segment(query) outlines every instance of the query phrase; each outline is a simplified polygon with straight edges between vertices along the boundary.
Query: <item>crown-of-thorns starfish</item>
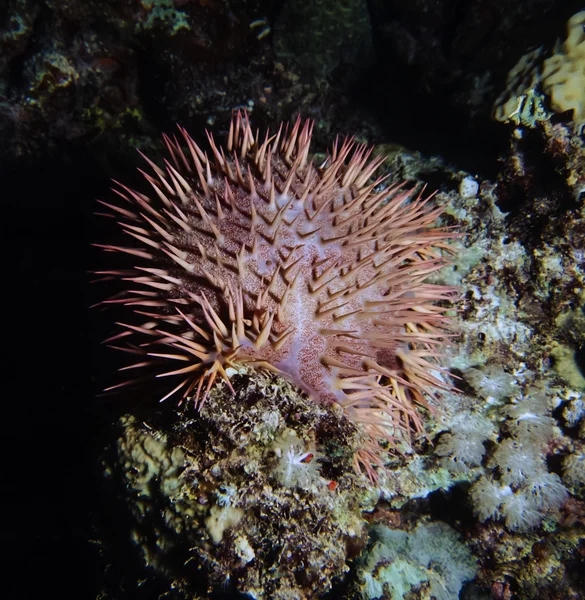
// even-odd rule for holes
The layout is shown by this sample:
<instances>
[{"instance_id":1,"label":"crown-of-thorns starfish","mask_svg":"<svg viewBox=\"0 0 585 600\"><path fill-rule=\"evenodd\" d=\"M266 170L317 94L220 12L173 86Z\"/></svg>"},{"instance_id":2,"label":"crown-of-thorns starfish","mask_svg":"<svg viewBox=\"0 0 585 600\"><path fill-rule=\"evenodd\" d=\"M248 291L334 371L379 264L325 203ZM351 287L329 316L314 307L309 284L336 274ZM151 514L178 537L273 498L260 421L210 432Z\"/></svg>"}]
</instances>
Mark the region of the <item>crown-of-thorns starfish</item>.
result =
<instances>
[{"instance_id":1,"label":"crown-of-thorns starfish","mask_svg":"<svg viewBox=\"0 0 585 600\"><path fill-rule=\"evenodd\" d=\"M141 171L151 190L149 196L116 182L120 204L102 202L133 242L127 246L101 245L103 249L130 255L133 266L127 270L100 271L103 276L122 279L129 287L121 296L105 301L130 306L137 321L122 324L122 332L110 339L128 343L121 348L140 357L129 369L149 368L156 377L177 379L162 400L175 396L200 408L218 377L231 388L227 367L246 365L278 372L319 402L339 402L353 421L363 425L365 442L355 458L356 469L376 478L374 465L382 465L385 448L396 450L401 442L423 431L419 407L429 408L428 396L453 388L443 380L437 360L449 337L445 301L453 298L454 288L423 282L446 263L448 229L433 227L442 210L425 197L399 184L383 189L382 178L370 181L384 158L371 158L372 149L348 139L334 145L325 163L318 168L308 161L313 122L297 120L291 130L281 127L275 136L254 134L246 117L238 112L232 120L225 150L207 133L209 151L203 151L182 127L178 137L163 136L169 156L160 167L144 155L151 172Z\"/></svg>"}]
</instances>

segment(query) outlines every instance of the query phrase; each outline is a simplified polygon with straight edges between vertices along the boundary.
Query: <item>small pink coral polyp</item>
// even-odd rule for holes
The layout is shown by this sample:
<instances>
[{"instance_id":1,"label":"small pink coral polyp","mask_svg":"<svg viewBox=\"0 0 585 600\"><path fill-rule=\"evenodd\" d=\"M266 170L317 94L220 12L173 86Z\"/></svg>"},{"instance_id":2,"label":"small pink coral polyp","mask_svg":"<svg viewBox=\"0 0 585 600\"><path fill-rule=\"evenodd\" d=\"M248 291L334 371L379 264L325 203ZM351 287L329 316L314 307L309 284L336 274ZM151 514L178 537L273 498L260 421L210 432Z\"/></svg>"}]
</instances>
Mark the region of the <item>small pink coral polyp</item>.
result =
<instances>
[{"instance_id":1,"label":"small pink coral polyp","mask_svg":"<svg viewBox=\"0 0 585 600\"><path fill-rule=\"evenodd\" d=\"M128 246L102 245L104 249L132 256L131 269L102 272L128 283L124 296L109 300L131 308L134 318L115 339L129 343L125 349L139 356L134 368L150 368L155 376L175 380L163 399L191 400L199 408L218 378L231 387L227 368L243 365L276 371L318 402L338 402L353 421L364 427L364 443L355 460L356 469L375 479L374 465L382 465L384 452L423 430L419 408L429 408L428 399L451 386L444 381L437 360L448 337L447 303L456 291L452 288L423 282L444 265L449 231L433 226L443 210L426 197L400 185L384 188L382 178L371 180L384 158L371 158L372 149L349 140L335 143L325 163L315 167L308 159L313 123L298 119L292 128L281 126L276 136L254 134L245 115L238 114L232 119L226 148L220 147L208 133L209 150L203 151L182 127L174 138L164 136L169 155L160 166L145 157L150 170L142 172L149 188L144 193L117 183L118 204L104 203L132 241Z\"/></svg>"}]
</instances>

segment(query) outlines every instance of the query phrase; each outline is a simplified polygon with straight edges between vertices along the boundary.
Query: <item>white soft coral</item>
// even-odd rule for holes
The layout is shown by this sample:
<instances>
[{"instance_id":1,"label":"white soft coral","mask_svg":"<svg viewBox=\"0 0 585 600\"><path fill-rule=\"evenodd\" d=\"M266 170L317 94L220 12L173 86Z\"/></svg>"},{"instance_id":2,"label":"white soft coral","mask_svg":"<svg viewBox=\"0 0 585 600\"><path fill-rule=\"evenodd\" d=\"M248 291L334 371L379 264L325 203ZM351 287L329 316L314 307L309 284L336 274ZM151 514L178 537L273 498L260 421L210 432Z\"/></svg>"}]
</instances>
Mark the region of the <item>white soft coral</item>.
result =
<instances>
[{"instance_id":1,"label":"white soft coral","mask_svg":"<svg viewBox=\"0 0 585 600\"><path fill-rule=\"evenodd\" d=\"M451 432L443 433L435 451L437 455L443 457L443 465L456 471L464 471L471 467L476 467L481 465L485 452L484 442L492 436L494 432L493 424L483 416L479 414L462 413L452 418Z\"/></svg>"},{"instance_id":2,"label":"white soft coral","mask_svg":"<svg viewBox=\"0 0 585 600\"><path fill-rule=\"evenodd\" d=\"M566 489L563 485L560 478L557 474L544 472L539 472L536 476L531 479L527 486L528 492L536 508L540 510L558 510L568 497L568 493Z\"/></svg>"},{"instance_id":3,"label":"white soft coral","mask_svg":"<svg viewBox=\"0 0 585 600\"><path fill-rule=\"evenodd\" d=\"M488 468L492 470L490 476L483 476L472 486L470 493L475 512L481 520L504 518L508 528L512 530L521 530L539 526L546 513L557 511L568 497L568 493L559 476L553 473L549 473L546 461L547 443L554 437L554 420L549 415L546 395L541 389L533 388L518 401L502 410L506 417L507 429L511 437L507 437L500 442L487 463Z\"/></svg>"},{"instance_id":4,"label":"white soft coral","mask_svg":"<svg viewBox=\"0 0 585 600\"><path fill-rule=\"evenodd\" d=\"M539 389L534 389L524 396L516 403L507 408L505 412L510 421L510 425L514 430L514 434L517 439L521 441L536 444L540 444L547 443L553 436L554 419L548 415L547 399L545 393Z\"/></svg>"},{"instance_id":5,"label":"white soft coral","mask_svg":"<svg viewBox=\"0 0 585 600\"><path fill-rule=\"evenodd\" d=\"M513 493L510 487L506 485L502 485L498 482L490 478L482 476L471 488L470 494L474 504L475 511L481 521L485 521L491 518L495 519L501 516L500 508L503 503L505 498Z\"/></svg>"},{"instance_id":6,"label":"white soft coral","mask_svg":"<svg viewBox=\"0 0 585 600\"><path fill-rule=\"evenodd\" d=\"M521 443L514 439L510 438L502 441L488 463L490 467L498 467L501 472L502 481L508 485L520 485L532 477L539 472L546 469L545 463L537 448Z\"/></svg>"},{"instance_id":7,"label":"white soft coral","mask_svg":"<svg viewBox=\"0 0 585 600\"><path fill-rule=\"evenodd\" d=\"M307 448L309 447L293 433L292 433L277 442L274 449L278 462L275 471L276 477L281 484L286 487L293 488L309 489L314 483L320 483L324 481L319 472L319 464L316 459L316 450Z\"/></svg>"}]
</instances>

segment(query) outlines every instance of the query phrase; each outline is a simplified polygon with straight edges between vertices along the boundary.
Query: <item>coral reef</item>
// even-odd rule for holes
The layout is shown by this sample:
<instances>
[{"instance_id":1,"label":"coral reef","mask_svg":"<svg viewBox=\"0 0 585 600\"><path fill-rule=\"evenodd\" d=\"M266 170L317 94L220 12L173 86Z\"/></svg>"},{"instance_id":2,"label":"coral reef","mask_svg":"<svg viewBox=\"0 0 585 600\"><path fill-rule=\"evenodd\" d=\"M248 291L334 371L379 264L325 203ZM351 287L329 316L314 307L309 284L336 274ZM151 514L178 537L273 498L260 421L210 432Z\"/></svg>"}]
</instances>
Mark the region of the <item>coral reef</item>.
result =
<instances>
[{"instance_id":1,"label":"coral reef","mask_svg":"<svg viewBox=\"0 0 585 600\"><path fill-rule=\"evenodd\" d=\"M541 45L556 28L559 35L569 16L581 8L578 2L555 3L544 0L522 0L502 6L491 0L472 0L460 5L435 0L390 0L386 2L370 2L370 8L375 48L387 58L380 66L383 77L389 84L380 91L386 108L400 105L405 101L416 107L418 128L425 122L431 127L441 120L448 128L449 136L459 135L462 129L470 127L476 142L485 132L483 120L489 116L494 100L514 63L530 48ZM405 76L409 83L401 88L401 99L395 100L396 80L404 81ZM445 156L445 142L437 152ZM392 121L400 128L399 117ZM458 147L464 141L458 136Z\"/></svg>"},{"instance_id":2,"label":"coral reef","mask_svg":"<svg viewBox=\"0 0 585 600\"><path fill-rule=\"evenodd\" d=\"M435 453L441 467L448 470L453 480L448 494L461 490L466 507L475 513L464 515L468 524L478 519L485 524L466 527L469 545L480 566L474 585L490 589L493 598L581 598L582 580L583 499L582 470L583 411L581 407L584 390L580 364L583 269L581 259L584 212L581 193L582 142L570 124L547 122L517 123L511 135L511 153L496 185L480 183L477 197L451 196L450 212L459 219L461 228L468 233L453 272L444 274L449 283L459 283L465 291L458 323L462 336L449 364L462 377L460 398L446 398L446 416L438 423ZM544 152L545 160L539 163L536 152ZM455 520L456 527L463 528L465 521ZM393 507L401 505L387 494Z\"/></svg>"},{"instance_id":3,"label":"coral reef","mask_svg":"<svg viewBox=\"0 0 585 600\"><path fill-rule=\"evenodd\" d=\"M106 459L108 476L118 486L131 513L132 538L141 551L145 564L170 583L174 590L190 597L202 597L227 587L259 599L318 598L348 571L348 561L359 553L367 539L363 511L372 508L378 496L359 483L352 471L352 454L359 442L358 434L337 406L322 407L301 396L285 381L275 375L243 372L232 375L235 398L226 386L216 386L195 419L176 418L165 423L153 416L141 423L133 417L125 417L120 423L120 439Z\"/></svg>"},{"instance_id":4,"label":"coral reef","mask_svg":"<svg viewBox=\"0 0 585 600\"><path fill-rule=\"evenodd\" d=\"M440 409L426 423L426 436L412 438L412 456L389 456L375 490L354 476L349 467L352 452L360 446L360 436L346 420L342 435L326 433L317 440L302 426L271 438L270 430L278 420L270 409L253 426L267 451L262 462L274 489L295 489L297 494L340 487L355 499L345 505L354 517L366 518L370 525L359 532L355 551L336 558L325 570L331 576L321 581L317 596L329 589L337 598L432 597L445 588L451 596L538 600L546 598L580 600L584 582L585 489L583 463L585 426L584 389L581 383L583 280L582 250L585 215L582 200L583 145L571 125L544 121L524 135L528 128L520 123L512 132L509 157L496 183L451 170L438 200L446 209L439 225L454 225L466 235L451 242L458 248L454 264L431 276L431 283L459 287L462 293L455 319L460 336L448 349L447 363L458 377L458 392L443 392ZM394 149L387 168L412 181L433 169L447 171L438 161ZM208 541L220 544L244 524L239 510L220 518L219 507L203 516ZM239 496L229 484L213 497L222 503ZM431 554L416 556L416 548L429 538L436 542ZM197 559L210 574L209 585L215 585L210 553ZM231 397L224 384L201 407L217 397ZM328 470L342 456L343 477ZM537 178L535 147L544 166ZM253 574L236 589L252 589ZM317 412L331 409L305 401ZM247 544L236 556L251 556ZM246 540L256 554L254 534ZM290 390L278 402L291 402ZM253 374L246 385L254 385L259 374ZM222 569L233 569L233 562L222 562ZM370 544L360 553L369 532ZM236 401L230 410L244 410ZM199 416L188 423L196 428Z\"/></svg>"},{"instance_id":5,"label":"coral reef","mask_svg":"<svg viewBox=\"0 0 585 600\"><path fill-rule=\"evenodd\" d=\"M558 41L551 56L544 58L544 49L541 47L526 54L509 73L506 89L497 99L494 108L494 117L500 121L511 121L527 126L534 126L538 122L550 118L551 114L545 109L545 97L555 113L571 112L573 121L579 125L585 124L585 38L583 30L585 19L585 11L581 11L572 16L568 21L566 38L562 41Z\"/></svg>"},{"instance_id":6,"label":"coral reef","mask_svg":"<svg viewBox=\"0 0 585 600\"><path fill-rule=\"evenodd\" d=\"M9 0L0 12L0 155L3 161L32 161L46 151L49 157L86 148L108 168L124 170L133 160L132 148L154 146L154 132L177 121L199 129L206 124L226 127L233 109L244 106L268 124L290 119L297 111L316 120L316 137L321 145L340 130L374 141L388 139L381 120L391 118L394 131L401 127L404 138L447 121L451 137L471 126L475 135L485 135L484 121L488 119L494 95L513 62L557 22L559 29L570 15L570 1L560 8L551 0L521 0L507 4L505 18L492 5L494 0L472 0L456 10L445 1L421 0L310 2L263 0L138 0L130 2L27 0ZM376 103L382 114L375 118L362 104ZM433 138L421 132L421 143ZM38 89L38 80L45 80L46 87ZM67 86L52 87L52 79Z\"/></svg>"},{"instance_id":7,"label":"coral reef","mask_svg":"<svg viewBox=\"0 0 585 600\"><path fill-rule=\"evenodd\" d=\"M547 121L536 126L542 139L512 133L509 159L496 184L453 171L438 201L447 208L440 225L456 225L466 236L451 242L458 248L455 263L432 276L431 282L463 290L455 323L461 335L448 351L447 363L459 378L458 392L444 392L440 408L426 424L427 436L412 438L412 456L389 456L375 490L361 482L349 470L350 455L362 442L348 421L342 436L325 434L318 441L302 426L271 438L270 430L278 419L270 409L252 426L271 460L261 460L273 488L294 489L298 495L316 489L329 493L346 481L344 491L355 496L349 505L354 516L366 517L371 526L360 530L355 551L335 558L325 569L330 575L317 595L330 588L340 598L400 598L414 593L436 596L436 589L448 589L451 598L461 594L522 600L547 598L579 600L582 587L582 541L585 529L583 442L585 429L584 390L579 380L580 367L583 271L580 257L584 216L580 192L583 155L581 142L570 126ZM244 524L242 513L236 510L221 518L217 506L203 516L207 539L220 544ZM388 168L411 180L432 169L446 169L435 160L394 150ZM534 144L557 169L552 183L534 175ZM431 555L417 559L412 550L429 537L437 541ZM240 497L228 483L214 497L221 503ZM344 478L320 466L336 464L335 456L342 456ZM203 413L213 398L231 396L224 385L203 404ZM214 553L196 559L212 574L216 572L206 563ZM278 402L290 402L292 391L287 391ZM372 542L360 553L368 531ZM247 545L236 556L252 556ZM255 552L255 535L245 539ZM311 411L329 411L325 406L313 405ZM232 569L234 563L222 562L222 569ZM254 374L247 385L254 385L259 374ZM244 410L236 401L230 410ZM561 358L558 347L568 349ZM345 579L347 590L337 587ZM197 426L199 416L188 423Z\"/></svg>"},{"instance_id":8,"label":"coral reef","mask_svg":"<svg viewBox=\"0 0 585 600\"><path fill-rule=\"evenodd\" d=\"M459 249L454 265L433 276L432 282L461 287L463 294L456 319L461 336L449 351L448 363L460 378L458 393L443 393L441 408L427 424L427 436L412 439L413 457L391 456L375 490L359 481L349 467L352 453L361 445L360 436L341 413L337 418L342 435L323 429L320 438L313 437L313 423L274 432L275 423L283 421L273 408L251 413L236 400L217 416L217 397L228 403L231 396L225 385L215 390L188 426L208 430L206 419L224 418L235 410L235 419L258 419L246 428L256 434L245 458L267 475L273 490L294 490L314 506L319 493L346 492L342 511L329 514L331 527L343 526L335 535L346 535L344 511L349 511L356 536L350 554L333 554L314 597L329 589L340 598L401 598L414 593L436 596L443 589L449 598L462 594L531 600L550 597L578 600L583 583L580 567L585 517L583 438L585 430L584 389L575 386L567 365L561 365L554 350L561 343L572 350L571 372L578 372L582 266L573 260L582 242L583 203L574 203L576 180L571 176L581 161L579 142L559 143L572 136L568 128L546 123L541 126L549 156L564 160L567 185L564 202L558 184L546 212L547 226L534 237L532 221L543 222L541 199L550 192L531 177L529 138L513 137L510 162L497 184L479 181L464 173L452 173L451 191L439 194L447 210L443 224L455 221L466 236L453 242ZM254 530L244 516L250 513L240 500L239 486L223 480L211 504L200 513L207 541L221 545L241 530L246 542L227 560L212 561L218 552L197 553L193 560L207 572L211 588L240 561L256 553ZM429 169L429 160L399 152L393 155L390 168L412 179ZM499 206L507 206L512 189L526 189L524 200L506 214ZM255 589L255 574L239 578L236 589ZM147 551L149 564L157 564L157 572L169 575L168 566L156 561L157 552ZM278 405L300 401L290 388L278 397ZM416 549L430 538L436 542L431 553L422 555ZM268 499L255 491L248 499L261 508ZM245 382L248 387L273 376L255 374ZM323 414L332 409L303 400L311 410ZM316 564L326 545L313 539ZM307 593L305 583L296 577L296 594ZM235 498L233 509L224 514L221 507ZM369 528L357 527L360 515L370 522ZM360 553L369 531L371 543ZM289 577L280 590L294 585ZM187 428L178 421L173 432ZM340 458L339 472L330 471ZM211 444L218 428L212 428ZM193 476L203 468L197 464ZM339 587L344 579L348 590Z\"/></svg>"},{"instance_id":9,"label":"coral reef","mask_svg":"<svg viewBox=\"0 0 585 600\"><path fill-rule=\"evenodd\" d=\"M290 15L290 7L274 0L231 0L223 2L207 0L138 0L131 2L24 0L9 0L0 10L0 155L4 168L37 160L44 153L51 158L65 151L75 156L79 148L87 149L109 171L123 170L136 161L134 148L154 149L158 130L178 121L201 129L205 124L226 127L235 107L254 111L267 123L274 123L300 112L317 118L316 135L324 141L335 124L352 134L365 128L356 111L348 107L347 94L337 92L348 89L360 76L361 58L352 56L350 40L363 37L369 50L369 16L364 2L355 2L357 19L344 20L345 10L339 10L333 28L329 10L321 11L319 3L307 5L311 28L278 26L278 14ZM305 61L276 53L274 48L297 48L319 39L324 43L313 43ZM307 64L326 65L325 71L308 68ZM354 61L353 78L345 77Z\"/></svg>"},{"instance_id":10,"label":"coral reef","mask_svg":"<svg viewBox=\"0 0 585 600\"><path fill-rule=\"evenodd\" d=\"M5 196L6 278L18 300L9 319L7 375L16 381L7 396L4 443L22 458L6 462L3 537L11 550L5 562L4 596L40 597L50 588L77 596L141 600L269 595L354 600L361 592L371 597L435 598L443 584L453 597L510 600L582 600L585 587L585 376L584 213L585 159L580 102L582 23L570 18L584 7L574 0L468 0L348 0L333 2L285 0L8 0L0 4L0 169ZM106 190L111 176L136 189L146 182L132 168L145 166L135 147L158 163L162 152L177 171L161 133L182 122L203 149L206 127L227 139L232 112L245 107L255 131L300 116L314 120L315 166L326 161L325 147L339 131L355 137L355 144L383 142L372 153L390 157L381 169L395 181L426 182L446 211L437 225L462 231L454 268L431 277L432 284L461 288L461 300L448 315L462 334L441 347L460 392L443 391L440 402L422 395L436 409L424 418L426 430L383 461L377 490L355 474L350 461L365 439L335 405L319 405L298 394L289 383L259 370L228 372L236 397L221 380L213 385L200 414L153 402L164 394L156 385L97 402L90 400L120 365L116 353L94 349L116 319L128 322L121 306L86 318L86 306L106 293L83 288L87 269L103 267L103 258L87 253L88 242L109 239L93 215L95 195L109 202ZM520 57L527 57L511 90L514 101L503 113L509 124L490 120L494 100ZM31 386L29 360L34 340L46 342ZM104 483L95 454L116 436L105 460L110 478ZM427 539L437 541L430 554L413 555Z\"/></svg>"}]
</instances>

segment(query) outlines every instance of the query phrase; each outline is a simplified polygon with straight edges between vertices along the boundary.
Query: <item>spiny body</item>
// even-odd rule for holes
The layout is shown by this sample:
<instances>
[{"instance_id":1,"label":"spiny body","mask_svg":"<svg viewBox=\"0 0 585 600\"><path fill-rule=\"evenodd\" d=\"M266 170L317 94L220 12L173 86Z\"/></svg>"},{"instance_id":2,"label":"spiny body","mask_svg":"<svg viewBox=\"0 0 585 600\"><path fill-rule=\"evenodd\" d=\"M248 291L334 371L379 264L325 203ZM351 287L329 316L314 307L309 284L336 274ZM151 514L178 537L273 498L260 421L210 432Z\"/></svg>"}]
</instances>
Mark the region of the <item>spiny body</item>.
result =
<instances>
[{"instance_id":1,"label":"spiny body","mask_svg":"<svg viewBox=\"0 0 585 600\"><path fill-rule=\"evenodd\" d=\"M455 294L454 288L424 283L425 278L445 265L447 229L433 227L442 210L421 195L397 185L383 190L382 179L370 180L384 159L370 157L372 150L351 140L336 142L326 162L317 168L308 159L313 123L297 121L291 129L281 127L274 137L254 135L246 116L239 113L232 119L226 151L208 134L209 154L203 151L183 128L178 128L183 141L164 136L169 155L162 168L144 156L152 171L142 173L152 189L150 196L117 183L116 191L123 204L104 203L135 243L128 246L102 245L105 250L129 254L140 261L129 270L102 271L103 276L121 278L132 288L120 297L105 302L128 304L143 321L123 324L123 332L111 339L131 342L124 348L140 357L131 368L152 368L157 377L176 377L176 382L163 399L175 396L201 406L218 376L231 387L227 368L243 364L279 372L319 402L338 402L366 433L365 443L356 456L356 467L375 479L374 465L383 463L382 439L391 450L423 429L418 407L428 407L427 398L436 388L451 389L440 375L436 360L448 338L445 302Z\"/></svg>"}]
</instances>

